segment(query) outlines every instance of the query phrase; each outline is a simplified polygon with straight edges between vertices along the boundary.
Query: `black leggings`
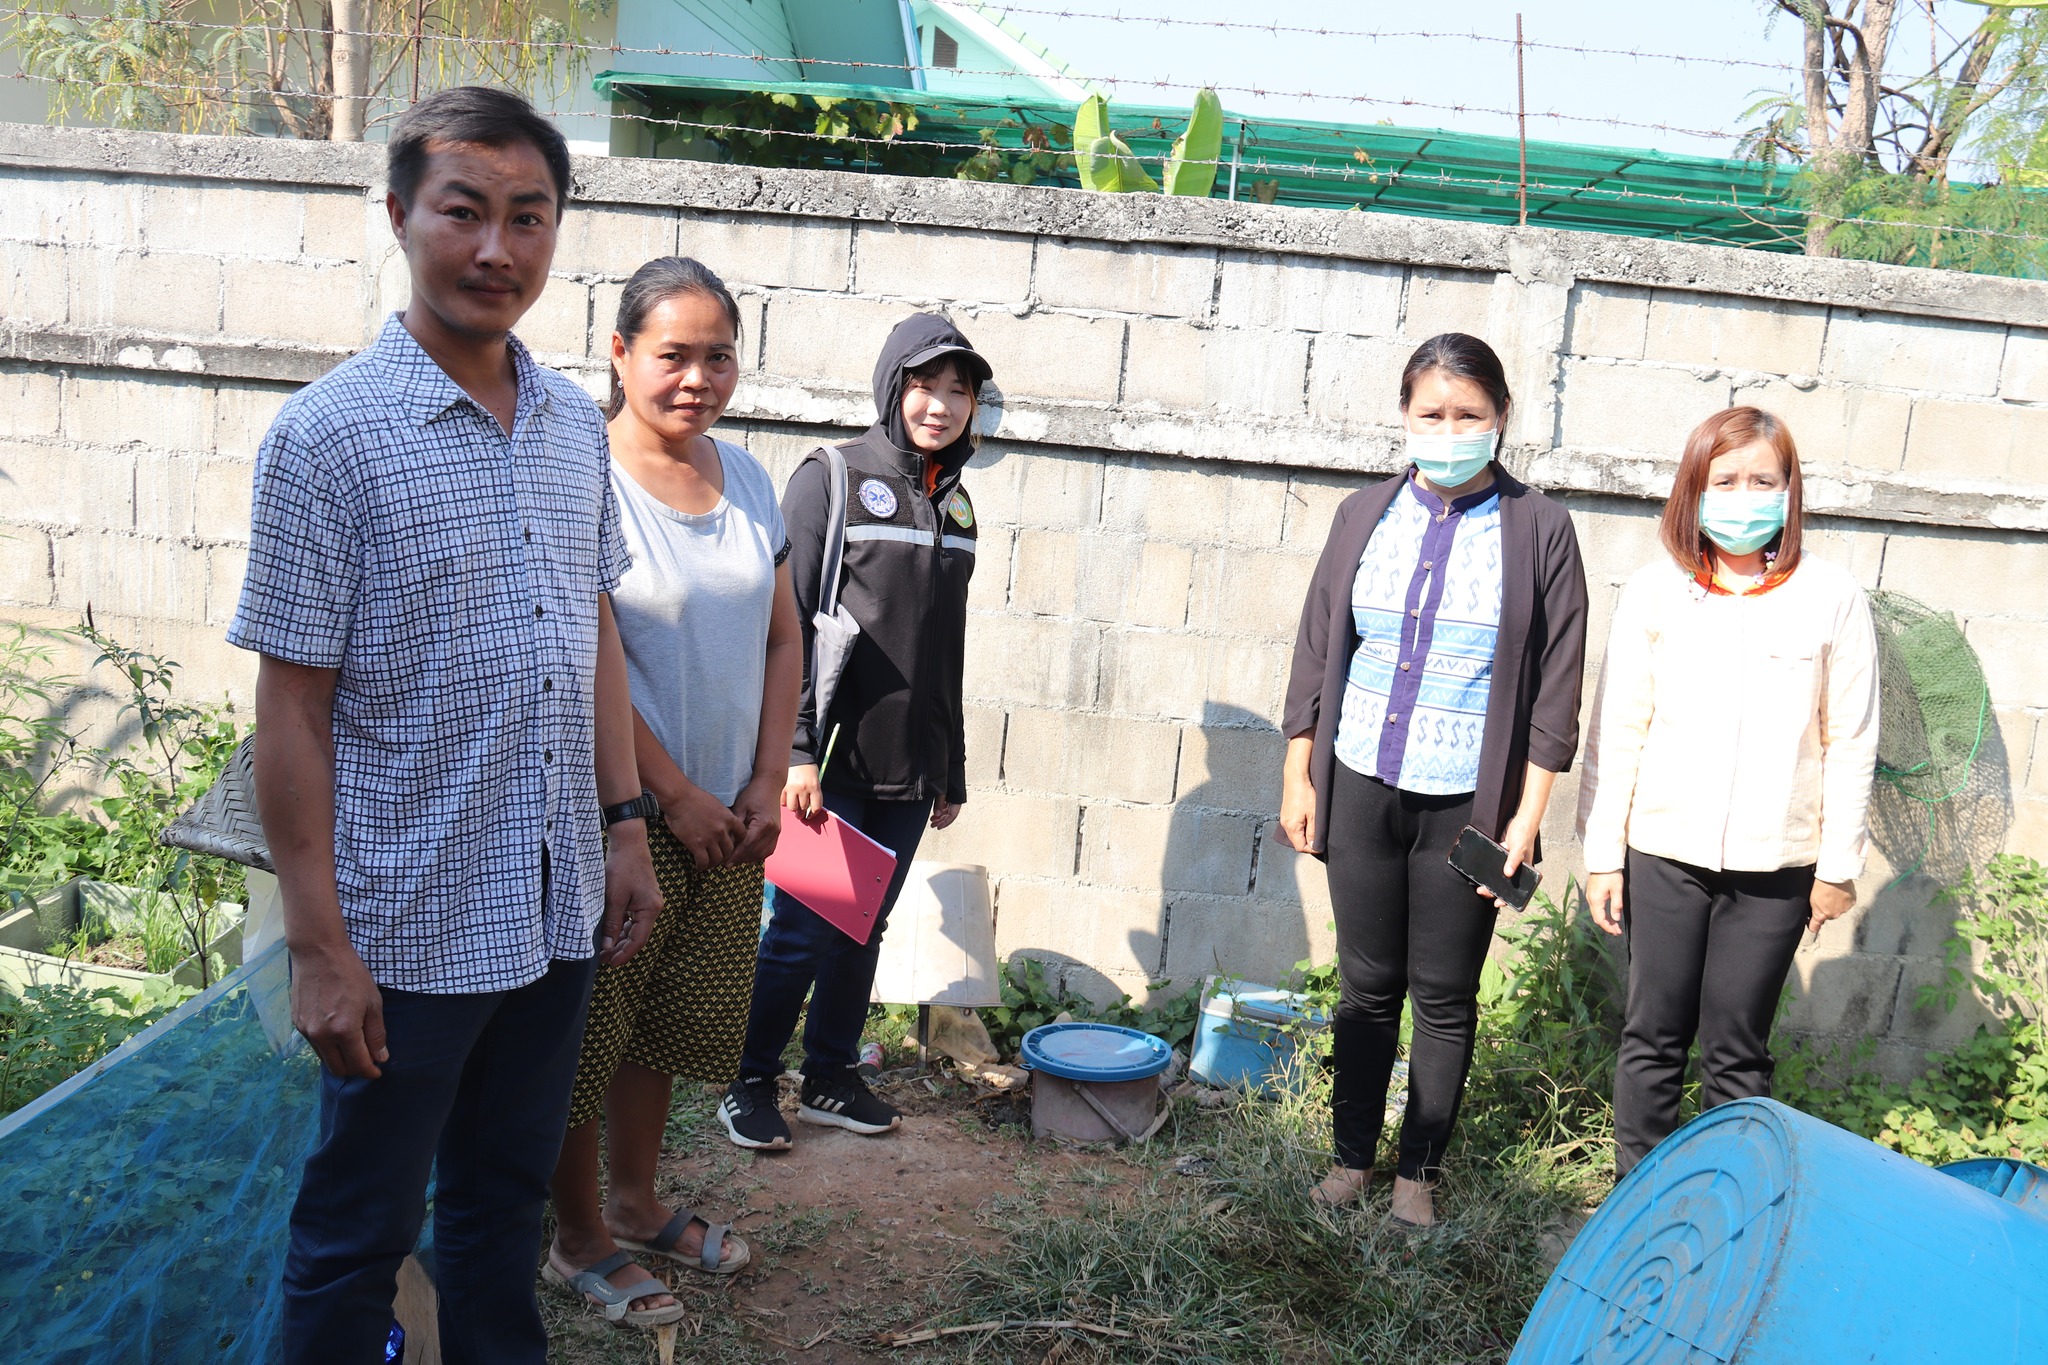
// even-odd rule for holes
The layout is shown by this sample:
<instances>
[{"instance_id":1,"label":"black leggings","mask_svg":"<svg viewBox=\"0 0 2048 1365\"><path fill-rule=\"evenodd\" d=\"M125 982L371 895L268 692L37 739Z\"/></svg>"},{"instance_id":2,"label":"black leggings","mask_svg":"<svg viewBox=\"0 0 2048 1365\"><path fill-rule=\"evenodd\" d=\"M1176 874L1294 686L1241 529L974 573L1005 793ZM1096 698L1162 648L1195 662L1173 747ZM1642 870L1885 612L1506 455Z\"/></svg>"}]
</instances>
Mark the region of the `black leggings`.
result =
<instances>
[{"instance_id":1,"label":"black leggings","mask_svg":"<svg viewBox=\"0 0 2048 1365\"><path fill-rule=\"evenodd\" d=\"M1375 1165L1404 1000L1412 994L1414 1005L1407 1107L1402 1125L1398 1174L1412 1180L1435 1178L1453 1130L1474 1046L1479 978L1498 908L1448 865L1449 849L1471 816L1472 795L1425 796L1393 788L1338 763L1331 787L1327 862L1342 989L1333 1029L1334 1076L1332 1115L1336 1156L1341 1165L1361 1170Z\"/></svg>"},{"instance_id":2,"label":"black leggings","mask_svg":"<svg viewBox=\"0 0 2048 1365\"><path fill-rule=\"evenodd\" d=\"M1806 866L1767 872L1712 871L1630 849L1626 856L1624 919L1630 955L1626 1018L1614 1085L1618 1174L1625 1174L1677 1126L1686 1057L1696 1034L1700 1045L1701 1107L1770 1093L1774 1065L1767 1044L1780 993L1808 919L1815 868Z\"/></svg>"}]
</instances>

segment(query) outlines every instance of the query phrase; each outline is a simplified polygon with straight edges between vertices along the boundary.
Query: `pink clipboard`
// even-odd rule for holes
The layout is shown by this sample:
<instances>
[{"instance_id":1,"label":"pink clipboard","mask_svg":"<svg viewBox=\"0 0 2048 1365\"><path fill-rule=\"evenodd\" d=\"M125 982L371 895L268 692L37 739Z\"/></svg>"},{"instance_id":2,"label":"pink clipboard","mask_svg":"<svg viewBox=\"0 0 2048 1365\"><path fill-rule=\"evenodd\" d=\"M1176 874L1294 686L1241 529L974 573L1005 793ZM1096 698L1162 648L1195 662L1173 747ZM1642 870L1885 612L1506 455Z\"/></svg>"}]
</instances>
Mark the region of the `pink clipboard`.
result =
<instances>
[{"instance_id":1,"label":"pink clipboard","mask_svg":"<svg viewBox=\"0 0 2048 1365\"><path fill-rule=\"evenodd\" d=\"M860 944L868 943L897 861L895 853L828 812L821 821L811 823L786 810L775 850L763 865L767 880L804 904Z\"/></svg>"}]
</instances>

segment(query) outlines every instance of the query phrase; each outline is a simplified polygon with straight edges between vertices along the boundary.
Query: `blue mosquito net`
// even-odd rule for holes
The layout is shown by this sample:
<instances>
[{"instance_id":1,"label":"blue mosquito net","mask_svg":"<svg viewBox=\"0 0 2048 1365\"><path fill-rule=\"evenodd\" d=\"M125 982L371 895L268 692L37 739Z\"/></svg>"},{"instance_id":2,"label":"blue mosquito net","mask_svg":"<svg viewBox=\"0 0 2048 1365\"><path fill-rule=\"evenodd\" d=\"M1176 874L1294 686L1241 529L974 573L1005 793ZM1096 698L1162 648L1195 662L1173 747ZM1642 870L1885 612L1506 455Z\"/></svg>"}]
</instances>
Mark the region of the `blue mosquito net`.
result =
<instances>
[{"instance_id":1,"label":"blue mosquito net","mask_svg":"<svg viewBox=\"0 0 2048 1365\"><path fill-rule=\"evenodd\" d=\"M269 1365L277 1358L288 1215L318 1123L317 1061L289 1025L287 958L281 943L102 1060L0 1123L0 1360L45 1365L96 1365L114 1359L162 1365Z\"/></svg>"}]
</instances>

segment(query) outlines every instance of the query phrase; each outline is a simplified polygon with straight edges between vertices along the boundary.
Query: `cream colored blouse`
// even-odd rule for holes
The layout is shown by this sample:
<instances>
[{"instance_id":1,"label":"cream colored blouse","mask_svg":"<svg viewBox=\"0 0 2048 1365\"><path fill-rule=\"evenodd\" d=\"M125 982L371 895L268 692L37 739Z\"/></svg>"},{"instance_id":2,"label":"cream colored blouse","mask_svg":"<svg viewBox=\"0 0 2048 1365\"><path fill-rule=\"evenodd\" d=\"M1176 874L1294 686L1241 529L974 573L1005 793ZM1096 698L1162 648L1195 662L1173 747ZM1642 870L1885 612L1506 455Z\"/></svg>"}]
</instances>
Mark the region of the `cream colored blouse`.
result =
<instances>
[{"instance_id":1,"label":"cream colored blouse","mask_svg":"<svg viewBox=\"0 0 2048 1365\"><path fill-rule=\"evenodd\" d=\"M1629 579L1612 625L1583 762L1578 823L1589 873L1621 871L1627 848L1714 870L1764 871L1814 864L1820 881L1847 881L1861 873L1868 848L1867 812L1878 734L1876 647L1866 595L1844 570L1806 555L1788 579L1766 593L1746 597L1710 595L1667 558L1646 566Z\"/></svg>"}]
</instances>

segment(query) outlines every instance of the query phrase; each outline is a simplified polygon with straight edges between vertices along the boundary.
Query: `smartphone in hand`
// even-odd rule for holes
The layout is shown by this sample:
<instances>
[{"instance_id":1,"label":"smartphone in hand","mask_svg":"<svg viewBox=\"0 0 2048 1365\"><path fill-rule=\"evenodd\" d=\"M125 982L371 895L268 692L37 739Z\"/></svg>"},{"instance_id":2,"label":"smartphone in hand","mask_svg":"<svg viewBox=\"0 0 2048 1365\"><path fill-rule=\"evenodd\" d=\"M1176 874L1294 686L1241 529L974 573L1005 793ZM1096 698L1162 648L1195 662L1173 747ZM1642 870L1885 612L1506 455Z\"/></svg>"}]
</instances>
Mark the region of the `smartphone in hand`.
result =
<instances>
[{"instance_id":1,"label":"smartphone in hand","mask_svg":"<svg viewBox=\"0 0 2048 1365\"><path fill-rule=\"evenodd\" d=\"M1511 907L1519 910L1526 906L1537 888L1540 879L1536 868L1526 864L1518 868L1511 879L1504 873L1507 855L1504 847L1468 825L1460 831L1449 855L1449 864L1477 887L1492 894Z\"/></svg>"}]
</instances>

